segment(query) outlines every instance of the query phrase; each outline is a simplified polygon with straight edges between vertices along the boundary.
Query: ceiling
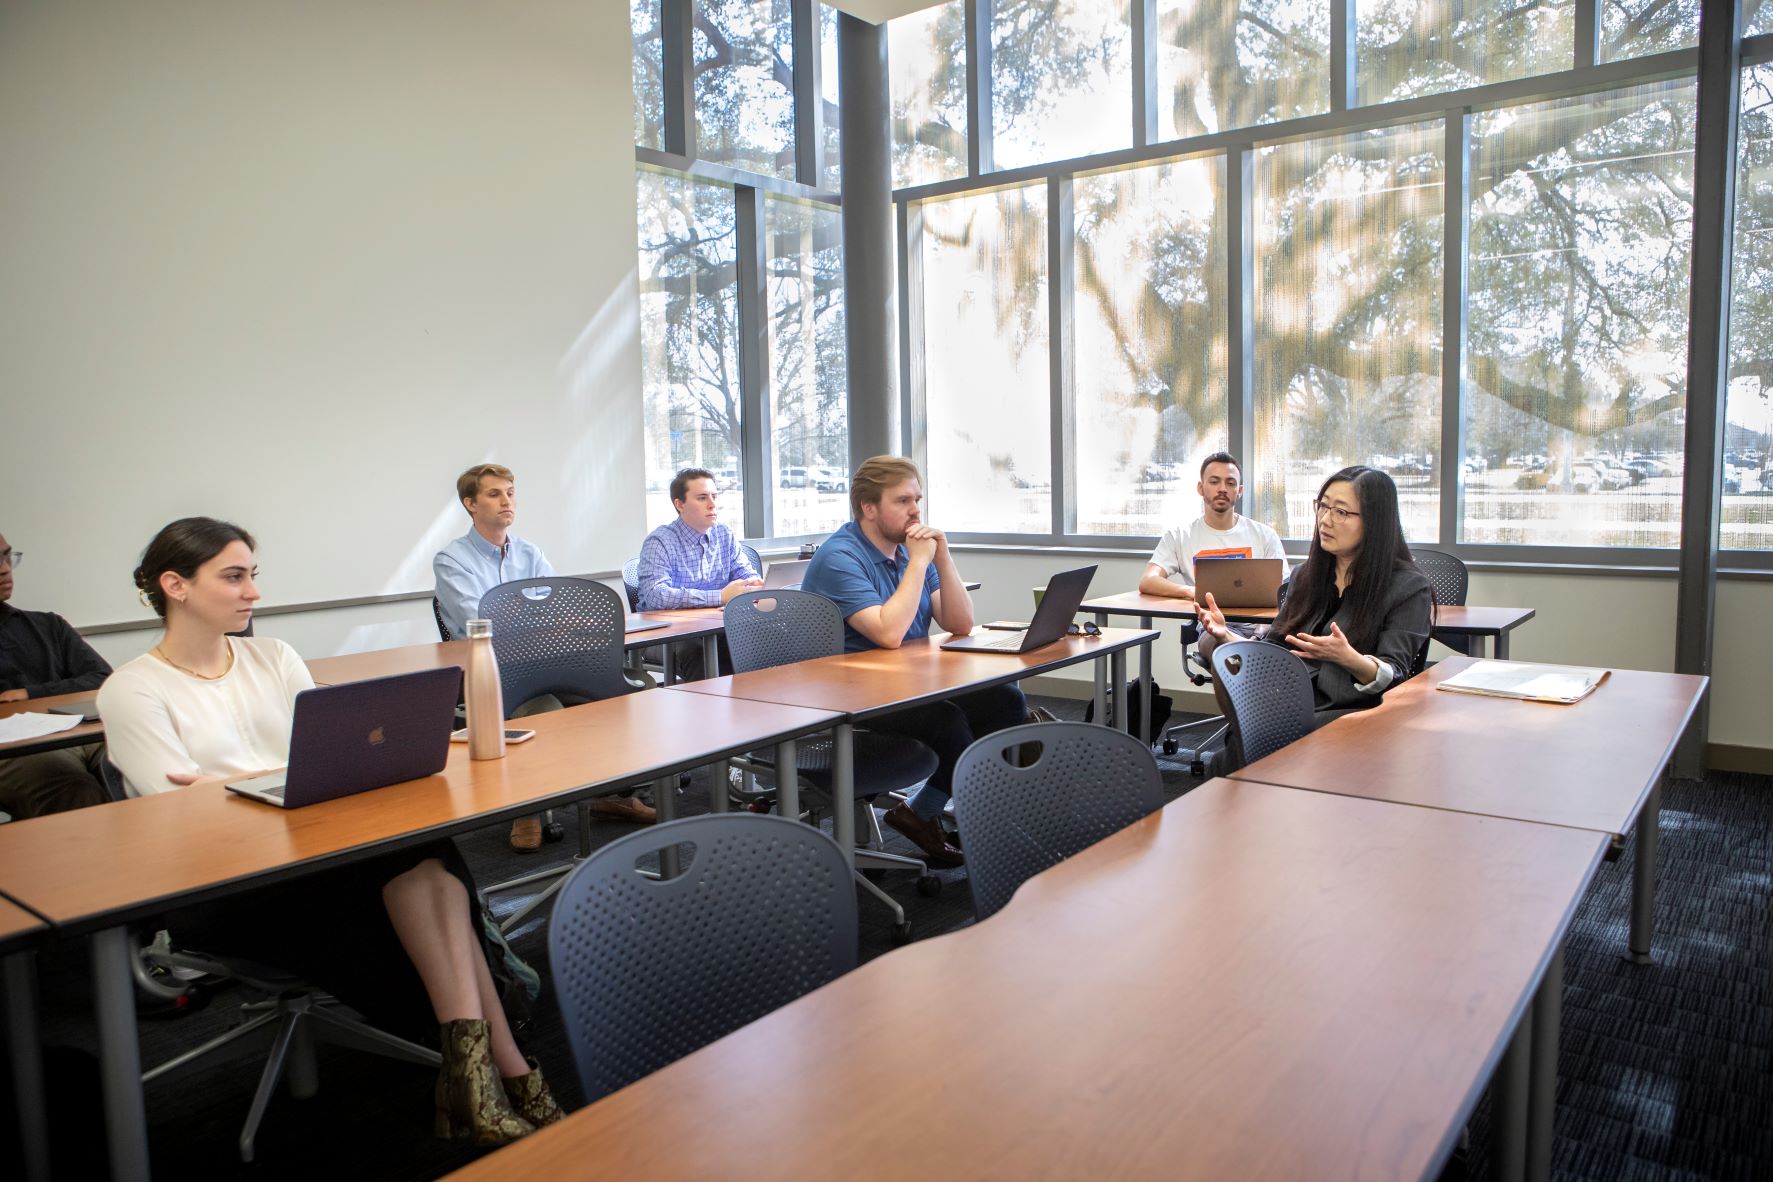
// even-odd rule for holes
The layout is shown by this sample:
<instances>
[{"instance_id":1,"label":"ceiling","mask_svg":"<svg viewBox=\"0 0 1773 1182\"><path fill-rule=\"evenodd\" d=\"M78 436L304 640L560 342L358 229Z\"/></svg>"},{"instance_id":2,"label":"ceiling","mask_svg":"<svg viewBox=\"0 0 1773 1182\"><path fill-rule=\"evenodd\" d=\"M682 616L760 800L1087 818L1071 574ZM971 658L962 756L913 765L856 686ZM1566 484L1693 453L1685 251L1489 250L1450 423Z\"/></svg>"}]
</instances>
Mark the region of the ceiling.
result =
<instances>
[{"instance_id":1,"label":"ceiling","mask_svg":"<svg viewBox=\"0 0 1773 1182\"><path fill-rule=\"evenodd\" d=\"M939 5L944 0L823 0L829 6L876 24L882 23L890 19Z\"/></svg>"}]
</instances>

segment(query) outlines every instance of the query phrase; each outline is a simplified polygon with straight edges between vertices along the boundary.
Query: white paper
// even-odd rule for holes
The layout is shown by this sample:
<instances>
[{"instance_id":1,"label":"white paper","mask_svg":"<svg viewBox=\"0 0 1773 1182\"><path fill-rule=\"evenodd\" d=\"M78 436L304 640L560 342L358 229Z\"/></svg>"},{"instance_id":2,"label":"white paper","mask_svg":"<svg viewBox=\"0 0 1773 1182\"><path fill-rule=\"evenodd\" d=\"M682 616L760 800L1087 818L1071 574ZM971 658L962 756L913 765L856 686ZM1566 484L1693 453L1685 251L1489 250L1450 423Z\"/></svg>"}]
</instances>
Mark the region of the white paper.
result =
<instances>
[{"instance_id":1,"label":"white paper","mask_svg":"<svg viewBox=\"0 0 1773 1182\"><path fill-rule=\"evenodd\" d=\"M1561 700L1577 700L1591 690L1605 675L1605 671L1598 669L1491 660L1482 660L1443 682L1440 688L1495 694L1513 697Z\"/></svg>"},{"instance_id":2,"label":"white paper","mask_svg":"<svg viewBox=\"0 0 1773 1182\"><path fill-rule=\"evenodd\" d=\"M46 713L22 712L0 719L0 742L9 742L39 738L71 729L85 721L81 715L54 715Z\"/></svg>"}]
</instances>

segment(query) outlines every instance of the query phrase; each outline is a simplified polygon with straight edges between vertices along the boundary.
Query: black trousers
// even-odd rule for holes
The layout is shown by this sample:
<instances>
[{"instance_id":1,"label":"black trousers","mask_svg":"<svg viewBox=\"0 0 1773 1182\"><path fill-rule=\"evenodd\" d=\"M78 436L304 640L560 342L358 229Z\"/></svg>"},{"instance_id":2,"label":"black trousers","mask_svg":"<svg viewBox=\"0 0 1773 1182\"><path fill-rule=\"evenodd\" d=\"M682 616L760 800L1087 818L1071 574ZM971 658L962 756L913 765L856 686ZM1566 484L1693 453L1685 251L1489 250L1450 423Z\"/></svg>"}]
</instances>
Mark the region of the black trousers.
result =
<instances>
[{"instance_id":1,"label":"black trousers","mask_svg":"<svg viewBox=\"0 0 1773 1182\"><path fill-rule=\"evenodd\" d=\"M866 722L866 729L878 733L897 734L918 740L929 746L940 762L935 773L910 802L912 809L927 819L943 810L951 793L953 772L960 756L977 738L1025 722L1028 712L1026 700L1019 686L1012 683L898 711Z\"/></svg>"}]
</instances>

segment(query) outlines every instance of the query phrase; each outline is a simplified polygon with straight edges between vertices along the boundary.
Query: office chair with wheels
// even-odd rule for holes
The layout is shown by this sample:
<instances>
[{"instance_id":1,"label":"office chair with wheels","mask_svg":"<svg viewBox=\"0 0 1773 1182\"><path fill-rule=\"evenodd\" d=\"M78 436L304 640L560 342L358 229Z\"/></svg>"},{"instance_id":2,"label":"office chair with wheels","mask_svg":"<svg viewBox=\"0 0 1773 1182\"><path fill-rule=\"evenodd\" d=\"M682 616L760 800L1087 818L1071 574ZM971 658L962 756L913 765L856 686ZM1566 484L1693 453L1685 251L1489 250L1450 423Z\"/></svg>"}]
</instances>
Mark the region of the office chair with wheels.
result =
<instances>
[{"instance_id":1,"label":"office chair with wheels","mask_svg":"<svg viewBox=\"0 0 1773 1182\"><path fill-rule=\"evenodd\" d=\"M1162 777L1149 748L1136 737L1104 726L1066 722L1045 722L1014 727L985 736L968 747L956 764L953 787L956 818L964 841L975 915L982 922L1004 906L1024 881L1163 806ZM1030 744L1039 744L1039 755L1025 767L1010 762Z\"/></svg>"},{"instance_id":2,"label":"office chair with wheels","mask_svg":"<svg viewBox=\"0 0 1773 1182\"><path fill-rule=\"evenodd\" d=\"M725 630L736 673L748 672L841 653L843 648L842 622L835 603L812 592L768 588L736 595L724 608ZM895 940L908 940L911 928L900 905L860 872L864 869L907 869L919 872L918 889L924 896L937 894L941 882L920 859L886 852L873 800L884 793L913 788L933 775L940 761L926 745L900 736L880 736L857 727L853 733L854 801L830 801L833 808L850 807L865 811L870 844L855 850L858 883L893 911ZM797 772L810 788L830 799L834 783L833 737L827 732L800 741L797 751ZM773 773L773 753L759 752L746 757L750 771Z\"/></svg>"},{"instance_id":3,"label":"office chair with wheels","mask_svg":"<svg viewBox=\"0 0 1773 1182\"><path fill-rule=\"evenodd\" d=\"M1469 573L1464 563L1455 556L1438 551L1412 547L1412 554L1419 570L1430 580L1435 606L1462 606L1466 604L1469 590ZM1481 638L1469 636L1433 636L1431 627L1431 636L1451 650L1461 655L1476 655ZM1426 646L1422 658L1417 661L1418 671L1425 666Z\"/></svg>"},{"instance_id":4,"label":"office chair with wheels","mask_svg":"<svg viewBox=\"0 0 1773 1182\"><path fill-rule=\"evenodd\" d=\"M586 1100L591 1103L850 971L857 959L856 899L844 856L829 836L790 819L740 813L707 815L673 821L611 842L571 873L560 895L548 934L549 962L563 1024ZM693 847L682 873L670 878L651 878L637 869L636 860L684 845Z\"/></svg>"},{"instance_id":5,"label":"office chair with wheels","mask_svg":"<svg viewBox=\"0 0 1773 1182\"><path fill-rule=\"evenodd\" d=\"M748 559L760 578L764 575L764 566L759 552L749 543L741 541L737 546Z\"/></svg>"},{"instance_id":6,"label":"office chair with wheels","mask_svg":"<svg viewBox=\"0 0 1773 1182\"><path fill-rule=\"evenodd\" d=\"M1161 736L1161 744L1164 754L1172 756L1186 754L1189 764L1190 774L1197 778L1205 777L1206 762L1215 748L1223 746L1229 731L1229 722L1221 714L1174 724L1164 730ZM1196 647L1201 635L1196 619L1184 619L1181 625L1180 634L1183 675L1197 688L1211 684L1212 678ZM1182 746L1182 738L1197 730L1203 734L1196 745L1185 750Z\"/></svg>"},{"instance_id":7,"label":"office chair with wheels","mask_svg":"<svg viewBox=\"0 0 1773 1182\"><path fill-rule=\"evenodd\" d=\"M1227 750L1234 762L1233 770L1260 759L1313 731L1315 724L1315 702L1310 673L1303 659L1280 646L1261 641L1236 641L1217 645L1211 655L1216 687L1231 724Z\"/></svg>"},{"instance_id":8,"label":"office chair with wheels","mask_svg":"<svg viewBox=\"0 0 1773 1182\"><path fill-rule=\"evenodd\" d=\"M434 620L441 642L448 642L453 639L445 620L439 599L433 595L431 602Z\"/></svg>"},{"instance_id":9,"label":"office chair with wheels","mask_svg":"<svg viewBox=\"0 0 1773 1182\"><path fill-rule=\"evenodd\" d=\"M490 589L480 601L480 616L491 621L493 646L498 662L507 717L519 706L549 694L573 700L603 700L639 689L624 676L624 610L617 592L599 582L556 576L508 582ZM591 855L590 801L578 803L579 849L572 862L533 872L482 889L482 898L556 878L554 883L502 921L500 930L509 932L557 893L573 866Z\"/></svg>"},{"instance_id":10,"label":"office chair with wheels","mask_svg":"<svg viewBox=\"0 0 1773 1182\"><path fill-rule=\"evenodd\" d=\"M244 958L177 948L170 933L161 931L137 942L132 970L140 990L152 1000L165 1001L190 988L183 976L197 974L234 982L251 998L239 1007L239 1025L142 1073L143 1086L200 1067L265 1051L267 1059L236 1143L243 1163L254 1162L256 1136L272 1096L281 1082L295 1099L310 1098L319 1088L314 1043L321 1041L435 1069L441 1061L437 1052L369 1025L330 994L283 970ZM101 764L106 795L112 801L126 797L118 769L107 758Z\"/></svg>"}]
</instances>

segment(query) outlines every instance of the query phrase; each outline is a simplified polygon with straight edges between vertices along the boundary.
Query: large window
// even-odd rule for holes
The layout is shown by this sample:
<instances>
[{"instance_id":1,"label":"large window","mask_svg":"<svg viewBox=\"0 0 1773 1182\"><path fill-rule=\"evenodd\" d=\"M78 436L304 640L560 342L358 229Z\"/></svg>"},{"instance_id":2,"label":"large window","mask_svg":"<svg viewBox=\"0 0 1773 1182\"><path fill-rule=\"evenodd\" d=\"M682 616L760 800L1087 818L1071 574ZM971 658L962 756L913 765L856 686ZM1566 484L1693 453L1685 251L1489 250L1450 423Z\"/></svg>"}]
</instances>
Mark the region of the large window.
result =
<instances>
[{"instance_id":1,"label":"large window","mask_svg":"<svg viewBox=\"0 0 1773 1182\"><path fill-rule=\"evenodd\" d=\"M1413 541L1437 541L1439 498L1444 133L1438 121L1261 148L1255 155L1254 400L1256 457L1250 482L1254 515L1290 538L1310 537L1313 520L1310 504L1325 476L1348 464L1366 464L1388 471L1397 482L1404 532Z\"/></svg>"},{"instance_id":2,"label":"large window","mask_svg":"<svg viewBox=\"0 0 1773 1182\"><path fill-rule=\"evenodd\" d=\"M945 529L974 532L1046 533L1051 531L1050 399L1046 188L1042 184L925 203L921 207L924 280L929 520Z\"/></svg>"},{"instance_id":3,"label":"large window","mask_svg":"<svg viewBox=\"0 0 1773 1182\"><path fill-rule=\"evenodd\" d=\"M968 167L964 0L950 0L945 4L895 19L888 25L890 87L892 108L894 187L908 187L966 175Z\"/></svg>"},{"instance_id":4,"label":"large window","mask_svg":"<svg viewBox=\"0 0 1773 1182\"><path fill-rule=\"evenodd\" d=\"M630 0L631 27L634 45L633 74L635 137L637 146L659 149L663 147L663 94L661 6L660 0Z\"/></svg>"},{"instance_id":5,"label":"large window","mask_svg":"<svg viewBox=\"0 0 1773 1182\"><path fill-rule=\"evenodd\" d=\"M1076 346L1075 413L1076 519L1071 531L1086 534L1156 534L1199 513L1195 476L1205 455L1226 447L1226 242L1220 204L1225 172L1222 157L1212 157L1077 178L1074 183L1076 242L1075 318Z\"/></svg>"},{"instance_id":6,"label":"large window","mask_svg":"<svg viewBox=\"0 0 1773 1182\"><path fill-rule=\"evenodd\" d=\"M1728 549L1773 550L1773 64L1745 69L1741 97L1737 214L1730 336L1730 383L1726 407L1725 458L1720 545Z\"/></svg>"},{"instance_id":7,"label":"large window","mask_svg":"<svg viewBox=\"0 0 1773 1182\"><path fill-rule=\"evenodd\" d=\"M820 182L826 189L835 192L841 190L841 127L839 41L839 11L821 3L818 7L820 23L820 83L821 125L823 130L824 170Z\"/></svg>"},{"instance_id":8,"label":"large window","mask_svg":"<svg viewBox=\"0 0 1773 1182\"><path fill-rule=\"evenodd\" d=\"M1361 0L1356 7L1358 26L1358 98L1366 104L1464 88L1490 82L1571 68L1574 52L1572 0L1548 0L1542 3L1520 3L1516 0Z\"/></svg>"},{"instance_id":9,"label":"large window","mask_svg":"<svg viewBox=\"0 0 1773 1182\"><path fill-rule=\"evenodd\" d=\"M1006 0L993 6L991 73L995 168L1008 168L1129 146L1132 142L1131 61L1127 0Z\"/></svg>"},{"instance_id":10,"label":"large window","mask_svg":"<svg viewBox=\"0 0 1773 1182\"><path fill-rule=\"evenodd\" d=\"M1673 547L1679 543L1691 230L1693 83L1685 81L1485 113L1474 118L1470 195L1469 343L1463 408L1466 448L1460 540L1470 542L1589 546Z\"/></svg>"},{"instance_id":11,"label":"large window","mask_svg":"<svg viewBox=\"0 0 1773 1182\"><path fill-rule=\"evenodd\" d=\"M1700 0L1598 0L1601 17L1601 35L1600 60L1609 61L1694 46L1697 42Z\"/></svg>"},{"instance_id":12,"label":"large window","mask_svg":"<svg viewBox=\"0 0 1773 1182\"><path fill-rule=\"evenodd\" d=\"M848 448L841 213L837 208L772 198L765 205L765 241L769 307L770 421L771 427L773 536L790 536L828 531L848 520Z\"/></svg>"},{"instance_id":13,"label":"large window","mask_svg":"<svg viewBox=\"0 0 1773 1182\"><path fill-rule=\"evenodd\" d=\"M637 179L648 528L669 521L673 514L666 492L676 470L692 465L715 471L729 500L737 504L742 495L739 462L741 437L734 199L730 189L642 169Z\"/></svg>"},{"instance_id":14,"label":"large window","mask_svg":"<svg viewBox=\"0 0 1773 1182\"><path fill-rule=\"evenodd\" d=\"M793 178L795 174L791 6L788 0L696 0L693 48L698 156L704 159L759 173Z\"/></svg>"},{"instance_id":15,"label":"large window","mask_svg":"<svg viewBox=\"0 0 1773 1182\"><path fill-rule=\"evenodd\" d=\"M1159 139L1168 140L1320 113L1329 110L1330 72L1329 3L1288 0L1156 0L1159 38L1157 66L1157 118Z\"/></svg>"}]
</instances>

